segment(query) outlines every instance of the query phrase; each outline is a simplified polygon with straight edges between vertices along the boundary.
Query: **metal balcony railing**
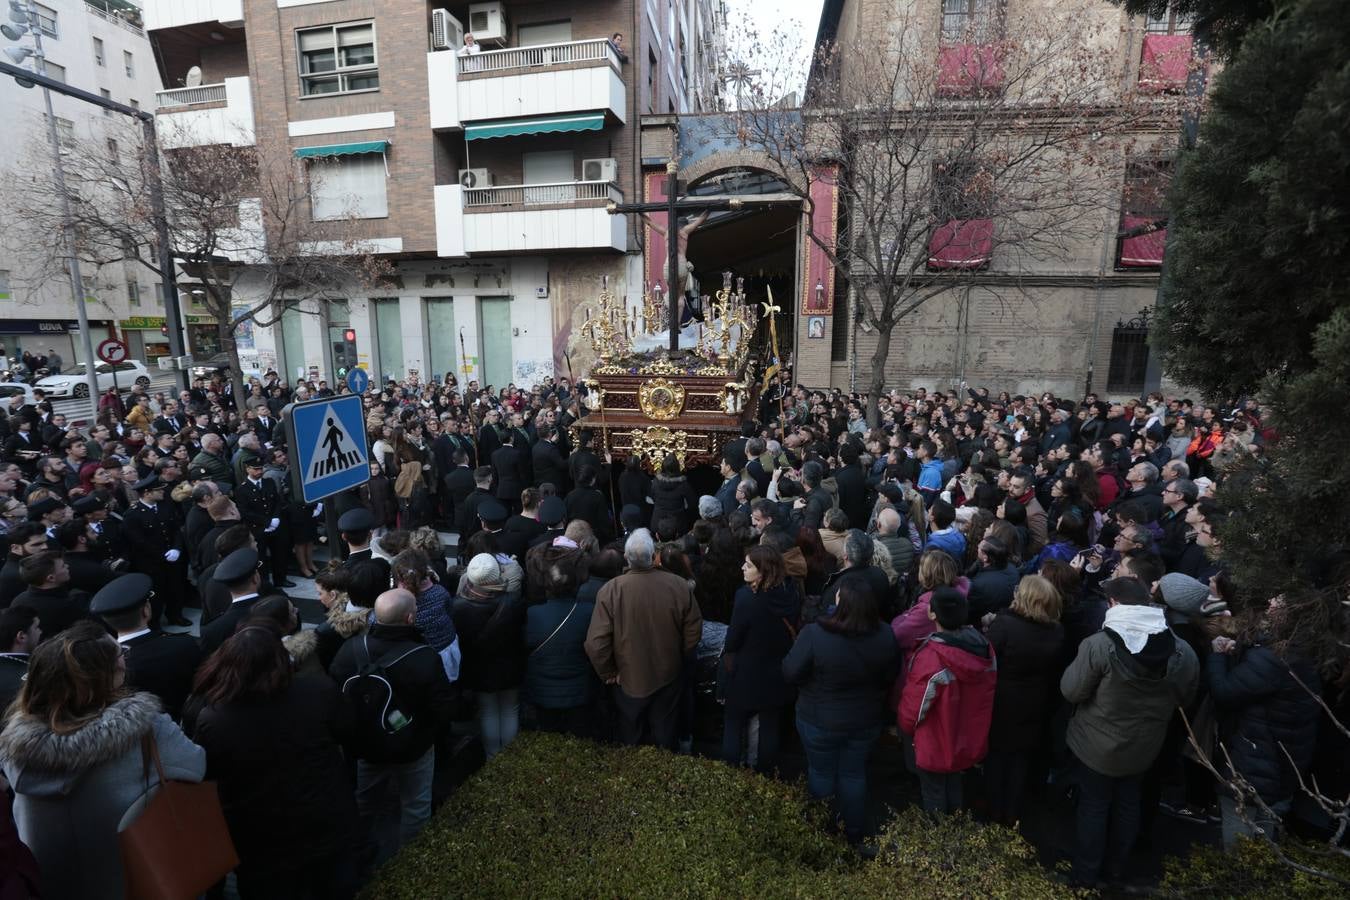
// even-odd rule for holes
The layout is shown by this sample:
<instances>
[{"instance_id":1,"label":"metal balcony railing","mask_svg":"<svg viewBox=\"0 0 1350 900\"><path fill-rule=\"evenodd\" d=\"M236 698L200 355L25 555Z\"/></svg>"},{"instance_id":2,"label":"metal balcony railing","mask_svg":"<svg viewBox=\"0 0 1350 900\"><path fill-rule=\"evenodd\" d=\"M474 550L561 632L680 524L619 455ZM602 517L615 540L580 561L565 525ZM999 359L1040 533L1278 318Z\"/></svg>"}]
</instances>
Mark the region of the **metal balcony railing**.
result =
<instances>
[{"instance_id":1,"label":"metal balcony railing","mask_svg":"<svg viewBox=\"0 0 1350 900\"><path fill-rule=\"evenodd\" d=\"M522 206L549 204L561 204L583 201L605 201L622 202L623 194L614 183L602 181L583 181L546 184L513 185L468 189L464 191L464 205L466 210L481 207Z\"/></svg>"},{"instance_id":2,"label":"metal balcony railing","mask_svg":"<svg viewBox=\"0 0 1350 900\"><path fill-rule=\"evenodd\" d=\"M139 10L129 4L125 4L118 8L111 5L106 9L94 3L86 2L86 7L89 13L112 24L116 25L137 35L144 36L144 31L140 21L141 17Z\"/></svg>"},{"instance_id":3,"label":"metal balcony railing","mask_svg":"<svg viewBox=\"0 0 1350 900\"><path fill-rule=\"evenodd\" d=\"M529 70L582 61L608 61L616 70L621 66L618 57L608 39L593 39L563 43L521 47L487 51L476 54L458 57L459 74L493 73L515 73L519 70Z\"/></svg>"},{"instance_id":4,"label":"metal balcony railing","mask_svg":"<svg viewBox=\"0 0 1350 900\"><path fill-rule=\"evenodd\" d=\"M161 110L170 110L197 104L213 102L221 102L226 100L226 92L224 83L213 84L164 90L156 92L157 108Z\"/></svg>"}]
</instances>

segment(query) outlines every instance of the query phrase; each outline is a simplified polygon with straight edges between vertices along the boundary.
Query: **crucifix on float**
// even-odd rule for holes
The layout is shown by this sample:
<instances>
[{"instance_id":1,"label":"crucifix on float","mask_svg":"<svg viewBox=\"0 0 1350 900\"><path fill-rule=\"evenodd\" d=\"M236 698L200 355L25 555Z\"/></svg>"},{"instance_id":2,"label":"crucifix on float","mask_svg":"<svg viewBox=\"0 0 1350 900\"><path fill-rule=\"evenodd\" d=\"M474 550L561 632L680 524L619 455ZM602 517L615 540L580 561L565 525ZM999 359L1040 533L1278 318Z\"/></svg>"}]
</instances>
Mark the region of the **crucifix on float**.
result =
<instances>
[{"instance_id":1,"label":"crucifix on float","mask_svg":"<svg viewBox=\"0 0 1350 900\"><path fill-rule=\"evenodd\" d=\"M669 351L679 350L679 307L686 282L680 273L682 258L686 276L693 273L687 257L687 247L690 234L705 222L710 212L720 210L739 210L748 205L761 206L779 205L788 202L780 198L692 198L679 196L678 163L672 160L666 165L667 177L666 200L659 202L633 203L608 203L607 210L610 214L643 215L653 212L666 212L667 224L662 235L666 237L669 317ZM683 227L678 227L678 218L681 212L700 213L695 219ZM671 240L671 231L675 231L675 237ZM654 228L661 229L652 222Z\"/></svg>"}]
</instances>

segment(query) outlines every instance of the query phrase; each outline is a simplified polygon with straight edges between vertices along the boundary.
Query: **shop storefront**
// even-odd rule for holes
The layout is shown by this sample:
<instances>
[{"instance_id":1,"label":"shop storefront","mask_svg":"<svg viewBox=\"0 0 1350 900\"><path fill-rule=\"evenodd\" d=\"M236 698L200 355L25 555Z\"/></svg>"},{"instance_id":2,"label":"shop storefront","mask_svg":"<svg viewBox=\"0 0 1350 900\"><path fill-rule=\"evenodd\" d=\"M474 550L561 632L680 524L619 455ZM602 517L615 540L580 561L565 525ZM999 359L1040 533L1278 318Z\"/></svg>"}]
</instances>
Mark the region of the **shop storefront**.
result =
<instances>
[{"instance_id":1,"label":"shop storefront","mask_svg":"<svg viewBox=\"0 0 1350 900\"><path fill-rule=\"evenodd\" d=\"M0 318L0 347L7 358L20 357L25 351L45 356L53 348L62 358L67 366L81 361L82 346L78 322L72 319L24 319ZM107 320L94 320L89 323L94 345L113 335Z\"/></svg>"},{"instance_id":2,"label":"shop storefront","mask_svg":"<svg viewBox=\"0 0 1350 900\"><path fill-rule=\"evenodd\" d=\"M148 368L156 368L158 358L170 355L166 319L162 316L134 316L120 321L119 325L129 349L129 358L142 360ZM220 352L220 345L214 317L202 315L187 315L185 319L187 339L187 351L195 358L208 358Z\"/></svg>"}]
</instances>

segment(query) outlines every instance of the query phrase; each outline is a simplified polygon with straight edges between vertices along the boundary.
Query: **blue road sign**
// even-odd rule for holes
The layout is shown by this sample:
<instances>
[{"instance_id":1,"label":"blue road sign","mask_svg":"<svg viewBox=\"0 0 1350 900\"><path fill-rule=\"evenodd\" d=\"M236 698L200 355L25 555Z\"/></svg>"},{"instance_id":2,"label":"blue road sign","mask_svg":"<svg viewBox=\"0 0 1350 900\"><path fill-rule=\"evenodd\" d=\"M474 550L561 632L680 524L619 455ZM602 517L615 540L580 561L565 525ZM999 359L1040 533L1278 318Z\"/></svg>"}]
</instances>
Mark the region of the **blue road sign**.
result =
<instances>
[{"instance_id":1,"label":"blue road sign","mask_svg":"<svg viewBox=\"0 0 1350 900\"><path fill-rule=\"evenodd\" d=\"M304 502L314 502L369 481L369 461L361 398L356 393L293 405L289 408L288 417L293 432L292 461Z\"/></svg>"},{"instance_id":2,"label":"blue road sign","mask_svg":"<svg viewBox=\"0 0 1350 900\"><path fill-rule=\"evenodd\" d=\"M351 392L358 395L365 393L369 384L369 376L363 368L355 367L347 373L346 383Z\"/></svg>"}]
</instances>

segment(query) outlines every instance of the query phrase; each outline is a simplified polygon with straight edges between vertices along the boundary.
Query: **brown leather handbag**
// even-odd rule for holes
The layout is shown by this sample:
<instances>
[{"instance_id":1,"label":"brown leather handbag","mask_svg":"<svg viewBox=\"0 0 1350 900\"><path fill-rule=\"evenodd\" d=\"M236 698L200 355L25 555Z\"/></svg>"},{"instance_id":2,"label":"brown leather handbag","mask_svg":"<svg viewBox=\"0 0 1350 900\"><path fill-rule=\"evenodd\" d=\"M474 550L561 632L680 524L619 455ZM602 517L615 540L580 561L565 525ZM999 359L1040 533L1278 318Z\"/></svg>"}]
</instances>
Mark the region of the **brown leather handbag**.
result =
<instances>
[{"instance_id":1,"label":"brown leather handbag","mask_svg":"<svg viewBox=\"0 0 1350 900\"><path fill-rule=\"evenodd\" d=\"M125 893L128 900L190 900L201 895L223 878L240 863L228 829L215 782L193 783L167 780L153 734L148 734L141 740L147 793L151 763L159 777L158 791L145 802L141 813L120 832L119 839L125 878Z\"/></svg>"}]
</instances>

